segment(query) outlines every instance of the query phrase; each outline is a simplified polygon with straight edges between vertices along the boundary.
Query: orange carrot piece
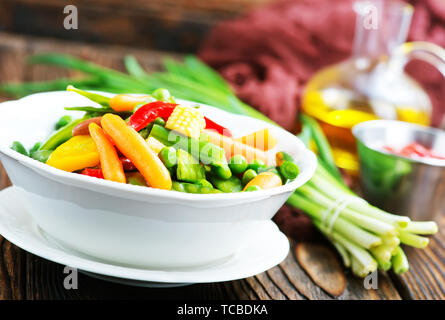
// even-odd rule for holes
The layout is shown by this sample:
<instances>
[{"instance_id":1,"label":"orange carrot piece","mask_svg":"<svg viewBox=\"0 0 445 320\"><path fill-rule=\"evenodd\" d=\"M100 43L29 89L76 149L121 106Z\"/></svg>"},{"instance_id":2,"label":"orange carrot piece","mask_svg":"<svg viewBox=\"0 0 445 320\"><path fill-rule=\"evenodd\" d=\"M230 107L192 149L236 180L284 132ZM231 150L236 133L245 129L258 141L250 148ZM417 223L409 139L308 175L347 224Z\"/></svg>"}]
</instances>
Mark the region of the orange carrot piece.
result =
<instances>
[{"instance_id":1,"label":"orange carrot piece","mask_svg":"<svg viewBox=\"0 0 445 320\"><path fill-rule=\"evenodd\" d=\"M104 132L96 123L92 122L88 126L90 134L96 144L99 153L101 166L104 177L107 180L123 183L126 183L126 177L124 173L123 166L118 156L117 151Z\"/></svg>"},{"instance_id":2,"label":"orange carrot piece","mask_svg":"<svg viewBox=\"0 0 445 320\"><path fill-rule=\"evenodd\" d=\"M132 162L147 181L150 186L154 188L164 189L168 190L171 189L172 181L168 170L152 149L149 146L145 140L132 128L127 125L125 121L118 116L113 114L107 114L102 117L101 125L104 130L112 139L119 150Z\"/></svg>"},{"instance_id":3,"label":"orange carrot piece","mask_svg":"<svg viewBox=\"0 0 445 320\"><path fill-rule=\"evenodd\" d=\"M239 138L236 138L235 140L258 149L265 151L269 150L275 147L278 142L275 136L271 132L268 127L264 129L260 130Z\"/></svg>"},{"instance_id":4,"label":"orange carrot piece","mask_svg":"<svg viewBox=\"0 0 445 320\"><path fill-rule=\"evenodd\" d=\"M257 186L261 188L261 190L269 189L281 186L282 185L282 181L280 177L276 174L272 172L263 172L259 174L248 183L247 183L243 190L245 191L249 186Z\"/></svg>"},{"instance_id":5,"label":"orange carrot piece","mask_svg":"<svg viewBox=\"0 0 445 320\"><path fill-rule=\"evenodd\" d=\"M210 138L210 142L224 149L226 155L227 161L234 155L240 154L244 156L249 164L256 159L267 163L267 157L264 151L260 150L248 145L244 144L229 137L221 135L215 131L211 130L203 130Z\"/></svg>"},{"instance_id":6,"label":"orange carrot piece","mask_svg":"<svg viewBox=\"0 0 445 320\"><path fill-rule=\"evenodd\" d=\"M138 104L142 103L151 97L146 95L142 96L136 96L124 94L119 94L110 99L109 103L111 108L116 111L120 112L127 111L132 111Z\"/></svg>"}]
</instances>

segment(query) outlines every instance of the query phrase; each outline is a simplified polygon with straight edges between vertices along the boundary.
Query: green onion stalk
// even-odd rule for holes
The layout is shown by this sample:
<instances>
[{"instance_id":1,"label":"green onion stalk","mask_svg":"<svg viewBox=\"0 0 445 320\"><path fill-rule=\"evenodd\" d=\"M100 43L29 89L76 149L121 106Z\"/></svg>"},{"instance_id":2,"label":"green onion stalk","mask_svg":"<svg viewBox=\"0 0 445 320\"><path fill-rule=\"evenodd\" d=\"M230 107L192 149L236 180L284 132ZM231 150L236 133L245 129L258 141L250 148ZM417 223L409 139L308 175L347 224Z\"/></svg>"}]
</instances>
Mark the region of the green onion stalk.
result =
<instances>
[{"instance_id":1,"label":"green onion stalk","mask_svg":"<svg viewBox=\"0 0 445 320\"><path fill-rule=\"evenodd\" d=\"M313 140L318 152L318 165L315 173L309 182L295 191L288 200L289 205L305 212L312 220L314 224L330 241L341 257L345 266L350 268L355 275L363 277L378 269L385 271L391 269L398 275L409 270L408 260L400 244L424 249L430 240L425 236L438 232L437 224L431 221L415 222L406 217L391 214L371 205L356 195L343 182L340 172L334 162L329 144L317 121L306 115L301 115L302 131L299 136L307 146ZM214 106L229 112L249 116L275 124L272 120L238 99L227 82L214 70L193 56L188 56L181 62L170 59L163 61L166 71L148 74L132 56L126 56L125 61L126 73L107 68L70 56L59 54L45 54L32 57L29 62L54 65L80 71L86 75L82 79L60 79L52 81L0 85L0 91L18 97L36 92L63 89L70 83L80 88L118 93L152 93L155 89L164 88L176 97ZM239 179L230 183L241 185ZM190 187L184 183L177 188ZM209 194L215 191L208 189Z\"/></svg>"}]
</instances>

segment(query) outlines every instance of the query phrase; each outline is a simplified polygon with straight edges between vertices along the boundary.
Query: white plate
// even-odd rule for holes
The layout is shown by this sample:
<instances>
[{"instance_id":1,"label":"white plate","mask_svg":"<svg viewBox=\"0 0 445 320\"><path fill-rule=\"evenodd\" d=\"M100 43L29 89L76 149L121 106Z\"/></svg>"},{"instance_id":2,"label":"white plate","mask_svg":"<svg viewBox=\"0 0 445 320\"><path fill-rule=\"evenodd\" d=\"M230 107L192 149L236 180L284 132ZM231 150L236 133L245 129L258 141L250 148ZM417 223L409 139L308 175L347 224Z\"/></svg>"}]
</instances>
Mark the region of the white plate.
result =
<instances>
[{"instance_id":1,"label":"white plate","mask_svg":"<svg viewBox=\"0 0 445 320\"><path fill-rule=\"evenodd\" d=\"M269 269L284 260L289 250L289 242L285 235L281 233L273 222L261 225L262 230L256 231L263 236L258 237L229 258L218 263L197 268L167 269L147 269L111 264L64 247L41 230L35 223L22 205L22 190L16 187L11 187L0 191L0 234L9 241L29 252L51 261L72 267L98 278L110 281L132 285L158 287L162 287L196 283L205 283L235 280L255 275Z\"/></svg>"}]
</instances>

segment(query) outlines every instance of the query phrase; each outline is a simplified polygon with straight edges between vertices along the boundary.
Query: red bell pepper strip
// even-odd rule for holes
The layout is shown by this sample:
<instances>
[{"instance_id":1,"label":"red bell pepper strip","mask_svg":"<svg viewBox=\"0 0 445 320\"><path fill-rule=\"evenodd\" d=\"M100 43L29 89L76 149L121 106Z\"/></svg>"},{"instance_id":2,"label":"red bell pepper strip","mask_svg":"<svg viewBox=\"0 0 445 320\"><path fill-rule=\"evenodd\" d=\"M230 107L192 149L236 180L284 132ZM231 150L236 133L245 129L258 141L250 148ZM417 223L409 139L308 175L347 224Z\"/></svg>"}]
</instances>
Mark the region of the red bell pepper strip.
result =
<instances>
[{"instance_id":1,"label":"red bell pepper strip","mask_svg":"<svg viewBox=\"0 0 445 320\"><path fill-rule=\"evenodd\" d=\"M147 126L158 117L162 118L166 121L173 111L177 104L163 102L161 101L156 101L144 105L137 110L130 118L127 124L132 127L137 131L141 130ZM230 137L232 136L231 132L227 129L204 116L206 123L206 129L212 129L223 135Z\"/></svg>"},{"instance_id":2,"label":"red bell pepper strip","mask_svg":"<svg viewBox=\"0 0 445 320\"><path fill-rule=\"evenodd\" d=\"M149 124L157 118L160 117L166 120L170 116L177 104L163 102L161 101L156 101L144 105L137 110L130 118L127 124L132 127L137 131L144 129Z\"/></svg>"},{"instance_id":3,"label":"red bell pepper strip","mask_svg":"<svg viewBox=\"0 0 445 320\"><path fill-rule=\"evenodd\" d=\"M204 128L217 131L219 134L224 135L230 137L232 137L232 135L229 129L226 128L205 117L206 127Z\"/></svg>"},{"instance_id":4,"label":"red bell pepper strip","mask_svg":"<svg viewBox=\"0 0 445 320\"><path fill-rule=\"evenodd\" d=\"M104 179L103 173L101 169L95 168L86 168L79 173L88 176L97 178Z\"/></svg>"}]
</instances>

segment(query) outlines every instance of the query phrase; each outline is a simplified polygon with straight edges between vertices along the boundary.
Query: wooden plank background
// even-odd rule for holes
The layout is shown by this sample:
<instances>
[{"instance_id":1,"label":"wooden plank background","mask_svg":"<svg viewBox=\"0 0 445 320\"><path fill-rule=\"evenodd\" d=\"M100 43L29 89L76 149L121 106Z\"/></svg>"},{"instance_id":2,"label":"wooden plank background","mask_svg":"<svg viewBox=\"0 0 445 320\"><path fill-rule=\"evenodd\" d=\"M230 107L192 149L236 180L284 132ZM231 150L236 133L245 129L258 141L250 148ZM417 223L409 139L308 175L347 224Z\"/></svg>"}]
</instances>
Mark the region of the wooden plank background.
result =
<instances>
[{"instance_id":1,"label":"wooden plank background","mask_svg":"<svg viewBox=\"0 0 445 320\"><path fill-rule=\"evenodd\" d=\"M271 1L271 0L135 0L128 1L114 0L74 0L67 2L56 0L1 0L0 5L0 30L39 36L50 36L65 39L70 39L96 43L128 45L153 49L183 52L194 52L197 48L212 26L220 21L238 16L249 9ZM78 30L64 30L63 25L63 7L68 4L74 5L78 8L79 26Z\"/></svg>"},{"instance_id":2,"label":"wooden plank background","mask_svg":"<svg viewBox=\"0 0 445 320\"><path fill-rule=\"evenodd\" d=\"M411 271L400 277L393 274L379 273L378 290L366 290L363 285L363 280L355 277L341 266L339 258L326 241L299 244L297 251L294 243L287 259L278 266L254 277L236 281L212 284L195 285L181 288L163 289L151 289L131 287L110 283L80 275L78 290L64 290L63 285L63 266L45 260L21 250L0 236L0 299L62 299L137 298L165 299L174 298L219 299L398 299L445 299L445 220L440 223L440 234L432 238L430 246L426 250L406 249L411 265ZM0 82L15 81L49 80L61 76L71 76L71 72L55 67L26 65L26 59L30 54L46 52L60 52L69 53L92 60L106 66L123 69L122 58L125 54L133 53L147 70L159 70L161 57L166 53L116 46L92 45L74 42L44 39L0 33ZM11 184L6 174L0 165L0 190Z\"/></svg>"}]
</instances>

